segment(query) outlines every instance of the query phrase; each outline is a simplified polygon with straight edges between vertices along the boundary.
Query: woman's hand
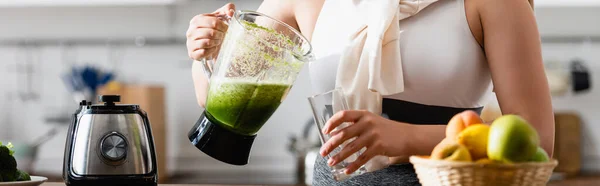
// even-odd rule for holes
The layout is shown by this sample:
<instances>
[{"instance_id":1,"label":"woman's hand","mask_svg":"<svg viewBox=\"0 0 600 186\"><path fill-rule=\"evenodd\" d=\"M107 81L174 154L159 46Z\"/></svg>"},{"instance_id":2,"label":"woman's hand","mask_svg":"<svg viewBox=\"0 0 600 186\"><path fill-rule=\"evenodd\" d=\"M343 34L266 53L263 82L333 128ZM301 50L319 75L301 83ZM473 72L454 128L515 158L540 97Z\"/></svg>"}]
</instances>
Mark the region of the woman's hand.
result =
<instances>
[{"instance_id":1,"label":"woman's hand","mask_svg":"<svg viewBox=\"0 0 600 186\"><path fill-rule=\"evenodd\" d=\"M392 157L405 155L409 152L407 144L410 144L409 139L411 125L400 123L386 119L380 116L367 111L362 111L350 110L348 111L340 111L331 117L323 129L323 134L330 134L331 138L322 146L320 154L325 157L337 147L349 139L356 137L356 139L348 144L337 154L331 157L328 161L329 167L337 164L356 152L366 147L366 150L359 156L357 160L352 163L347 167L346 174L350 174L362 166L372 158L378 155L382 155ZM352 122L349 126L340 130L331 131L345 122Z\"/></svg>"},{"instance_id":2,"label":"woman's hand","mask_svg":"<svg viewBox=\"0 0 600 186\"><path fill-rule=\"evenodd\" d=\"M186 35L187 40L186 43L189 57L195 60L199 60L203 58L213 56L217 54L225 34L229 26L222 20L225 15L232 17L236 6L230 3L212 13L206 14L201 14L194 17L190 22Z\"/></svg>"}]
</instances>

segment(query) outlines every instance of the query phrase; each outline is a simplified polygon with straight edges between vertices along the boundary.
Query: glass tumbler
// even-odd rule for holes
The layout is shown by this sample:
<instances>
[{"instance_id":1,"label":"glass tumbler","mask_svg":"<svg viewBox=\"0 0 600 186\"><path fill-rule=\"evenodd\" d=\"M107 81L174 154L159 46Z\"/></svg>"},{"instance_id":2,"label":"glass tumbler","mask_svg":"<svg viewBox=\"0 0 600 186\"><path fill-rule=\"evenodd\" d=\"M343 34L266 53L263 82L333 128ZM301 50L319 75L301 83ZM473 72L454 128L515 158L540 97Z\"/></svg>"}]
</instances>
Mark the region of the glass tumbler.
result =
<instances>
[{"instance_id":1,"label":"glass tumbler","mask_svg":"<svg viewBox=\"0 0 600 186\"><path fill-rule=\"evenodd\" d=\"M335 89L324 93L314 95L308 98L316 125L319 131L319 136L323 145L332 137L321 132L328 120L336 113L344 110L348 110L348 103L341 89ZM353 162L367 149L365 147L339 163L331 167L331 171L335 180L340 181L365 173L367 170L364 165L351 174L345 174L346 167ZM340 152L348 143L352 142L356 138L352 138L343 143L335 149L325 158L329 158ZM352 123L343 123L332 131L343 129Z\"/></svg>"}]
</instances>

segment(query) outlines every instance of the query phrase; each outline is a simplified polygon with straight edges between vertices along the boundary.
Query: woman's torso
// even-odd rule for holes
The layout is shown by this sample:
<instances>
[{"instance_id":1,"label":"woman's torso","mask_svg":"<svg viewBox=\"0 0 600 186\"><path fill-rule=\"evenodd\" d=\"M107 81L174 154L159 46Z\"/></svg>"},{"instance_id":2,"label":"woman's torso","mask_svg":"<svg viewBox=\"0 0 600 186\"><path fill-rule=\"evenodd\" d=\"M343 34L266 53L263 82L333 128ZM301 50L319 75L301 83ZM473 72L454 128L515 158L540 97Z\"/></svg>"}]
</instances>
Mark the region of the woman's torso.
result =
<instances>
[{"instance_id":1,"label":"woman's torso","mask_svg":"<svg viewBox=\"0 0 600 186\"><path fill-rule=\"evenodd\" d=\"M480 109L486 99L491 92L491 78L483 50L473 35L481 35L481 33L471 33L471 29L479 25L469 25L465 11L464 0L440 0L413 17L400 21L399 28L403 31L400 40L400 44L405 86L405 92L395 95L387 96L383 103L383 112L393 120L421 124L439 124L446 123L454 114L467 109ZM316 56L319 60L310 64L310 77L314 93L324 92L334 88L338 61L337 56L342 49L348 32L344 26L344 21L351 21L355 13L340 11L339 16L318 18L320 11L315 11L314 6L320 10L325 0L304 1L311 10L303 11L296 9L298 26L303 34L310 38ZM337 182L332 179L324 158L320 157L316 163L313 178L313 185L418 185L418 181L411 164L394 165L386 169L370 173L342 182ZM299 16L297 12L301 12L307 16ZM317 23L317 18L321 19L322 23Z\"/></svg>"},{"instance_id":2,"label":"woman's torso","mask_svg":"<svg viewBox=\"0 0 600 186\"><path fill-rule=\"evenodd\" d=\"M421 104L463 108L481 107L491 93L491 78L484 52L471 32L465 11L464 0L440 0L414 16L401 21L399 25L402 32L400 39L400 44L405 86L405 91L399 94L386 96L386 98L408 101ZM318 60L310 64L310 71L311 83L315 93L328 91L334 88L338 57L348 36L348 28L343 26L343 21L352 21L352 16L362 16L355 15L351 12L339 11L339 17L320 17L314 31L311 35L314 52Z\"/></svg>"}]
</instances>

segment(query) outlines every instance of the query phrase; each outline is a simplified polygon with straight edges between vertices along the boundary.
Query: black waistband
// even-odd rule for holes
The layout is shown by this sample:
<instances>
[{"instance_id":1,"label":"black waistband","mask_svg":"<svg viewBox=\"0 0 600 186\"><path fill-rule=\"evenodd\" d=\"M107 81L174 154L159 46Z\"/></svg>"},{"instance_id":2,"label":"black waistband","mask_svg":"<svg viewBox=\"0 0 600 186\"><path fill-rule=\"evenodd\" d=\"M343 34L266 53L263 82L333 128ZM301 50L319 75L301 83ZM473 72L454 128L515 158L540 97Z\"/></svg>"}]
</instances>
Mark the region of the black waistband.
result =
<instances>
[{"instance_id":1,"label":"black waistband","mask_svg":"<svg viewBox=\"0 0 600 186\"><path fill-rule=\"evenodd\" d=\"M472 110L479 114L482 112L483 107L473 108L459 108L439 106L429 105L420 104L406 101L391 99L384 98L382 102L382 113L386 115L389 119L401 122L416 124L447 124L450 119L455 115L466 110Z\"/></svg>"}]
</instances>

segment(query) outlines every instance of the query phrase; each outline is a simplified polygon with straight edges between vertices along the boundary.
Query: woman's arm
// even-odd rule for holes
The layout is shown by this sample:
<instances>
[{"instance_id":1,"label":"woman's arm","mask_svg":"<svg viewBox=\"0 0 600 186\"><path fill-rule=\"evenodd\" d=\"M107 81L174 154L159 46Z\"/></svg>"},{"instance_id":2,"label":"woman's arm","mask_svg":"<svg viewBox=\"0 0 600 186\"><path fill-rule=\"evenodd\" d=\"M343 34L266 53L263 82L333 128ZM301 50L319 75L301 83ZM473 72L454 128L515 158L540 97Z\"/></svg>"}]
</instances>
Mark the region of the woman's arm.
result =
<instances>
[{"instance_id":1,"label":"woman's arm","mask_svg":"<svg viewBox=\"0 0 600 186\"><path fill-rule=\"evenodd\" d=\"M483 26L484 46L493 76L495 89L504 114L519 114L532 123L539 132L542 146L551 156L553 151L554 137L554 122L548 86L542 63L540 38L532 11L533 1L513 0L498 1L494 0L482 0L479 6L481 21ZM416 154L429 154L434 147L443 139L446 126L434 125L409 125L408 130L411 134L409 152ZM392 157L393 163L406 162L408 157ZM504 4L501 6L494 3ZM492 11L485 9L494 9Z\"/></svg>"},{"instance_id":2,"label":"woman's arm","mask_svg":"<svg viewBox=\"0 0 600 186\"><path fill-rule=\"evenodd\" d=\"M405 134L410 136L405 140L409 140L407 149L407 152L411 153L404 156L392 157L390 159L392 164L405 163L409 161L409 155L429 155L437 144L445 138L446 125L408 125L406 127L408 132L405 131Z\"/></svg>"},{"instance_id":3,"label":"woman's arm","mask_svg":"<svg viewBox=\"0 0 600 186\"><path fill-rule=\"evenodd\" d=\"M491 71L495 91L503 114L519 114L531 123L538 131L541 141L541 145L551 157L553 152L555 127L549 89L542 61L540 37L533 11L527 0L479 0L480 4L477 6L483 29L483 42L486 54Z\"/></svg>"},{"instance_id":4,"label":"woman's arm","mask_svg":"<svg viewBox=\"0 0 600 186\"><path fill-rule=\"evenodd\" d=\"M362 165L375 156L380 155L391 157L391 163L396 163L407 162L410 155L425 155L430 154L432 149L445 137L445 125L415 125L393 121L367 111L353 110L349 110L336 113L329 119L321 132L332 136L321 148L320 154L325 157L345 141L352 138L357 137L356 139L348 144L328 161L329 165L334 165L345 159L352 154L365 147L368 149L360 155L357 160L347 167L346 173L350 173L356 170ZM353 124L341 130L332 132L334 128L345 122L353 122Z\"/></svg>"},{"instance_id":5,"label":"woman's arm","mask_svg":"<svg viewBox=\"0 0 600 186\"><path fill-rule=\"evenodd\" d=\"M534 8L534 0L528 0L529 3L532 8Z\"/></svg>"},{"instance_id":6,"label":"woman's arm","mask_svg":"<svg viewBox=\"0 0 600 186\"><path fill-rule=\"evenodd\" d=\"M338 154L332 157L333 164L337 163L363 147L367 147L368 151L355 163L349 167L348 171L352 171L376 155L385 155L390 157L390 163L395 164L408 162L409 156L414 155L426 155L430 154L433 148L448 135L445 124L435 125L418 125L399 122L389 120L366 111L344 111L334 114L323 129L322 133L329 133L340 124L344 122L354 122L354 124L346 128L331 134L332 138L325 143L321 149L321 155L325 156L344 141L357 136L359 137L353 142L349 144ZM472 118L479 118L476 112L470 111L465 111L452 118L449 122L460 125L479 123L480 119L475 120Z\"/></svg>"}]
</instances>

